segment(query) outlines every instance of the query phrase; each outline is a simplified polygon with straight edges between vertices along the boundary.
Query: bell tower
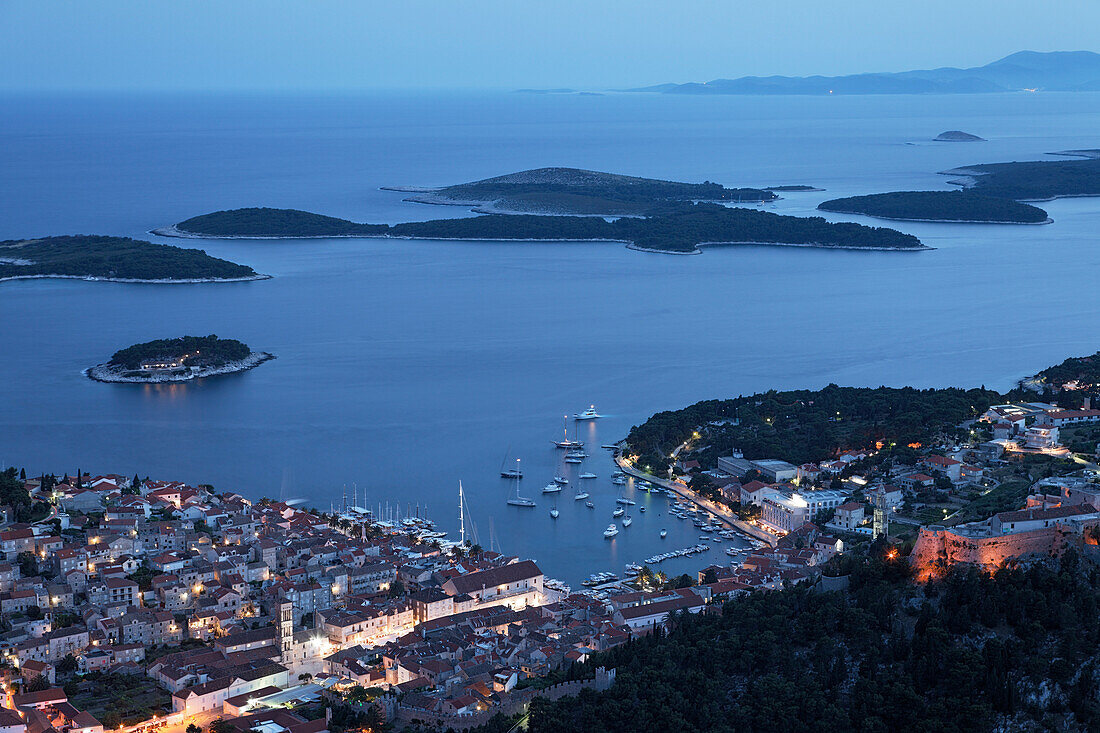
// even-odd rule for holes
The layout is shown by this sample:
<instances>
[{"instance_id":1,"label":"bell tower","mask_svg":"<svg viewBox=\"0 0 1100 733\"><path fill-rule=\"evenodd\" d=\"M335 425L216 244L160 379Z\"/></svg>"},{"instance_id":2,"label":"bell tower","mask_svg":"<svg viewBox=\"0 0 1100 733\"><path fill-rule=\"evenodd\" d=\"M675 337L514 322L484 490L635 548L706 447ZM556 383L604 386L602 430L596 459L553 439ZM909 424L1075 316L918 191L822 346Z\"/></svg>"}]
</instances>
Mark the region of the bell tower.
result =
<instances>
[{"instance_id":1,"label":"bell tower","mask_svg":"<svg viewBox=\"0 0 1100 733\"><path fill-rule=\"evenodd\" d=\"M293 638L293 603L284 601L279 604L279 617L278 632L280 647L282 662L288 662Z\"/></svg>"}]
</instances>

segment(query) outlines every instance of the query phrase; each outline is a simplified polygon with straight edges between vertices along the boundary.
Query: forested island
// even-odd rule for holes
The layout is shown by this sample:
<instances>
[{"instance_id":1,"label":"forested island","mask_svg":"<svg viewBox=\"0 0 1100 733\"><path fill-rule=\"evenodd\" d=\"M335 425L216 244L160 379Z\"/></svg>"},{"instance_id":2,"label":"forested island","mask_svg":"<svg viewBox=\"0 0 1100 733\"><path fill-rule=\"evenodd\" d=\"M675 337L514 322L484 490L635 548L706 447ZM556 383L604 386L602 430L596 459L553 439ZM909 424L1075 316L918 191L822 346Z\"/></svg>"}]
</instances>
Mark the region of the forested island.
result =
<instances>
[{"instance_id":1,"label":"forested island","mask_svg":"<svg viewBox=\"0 0 1100 733\"><path fill-rule=\"evenodd\" d=\"M928 250L916 237L893 230L850 223L831 223L822 218L785 216L759 210L708 203L682 203L664 213L641 217L624 217L610 222L600 217L490 214L475 217L395 224L363 224L294 210L255 208L221 211L194 217L157 233L170 236L283 238L344 236L408 238L412 239L614 241L624 242L634 249L679 254L699 253L699 247L708 244L768 244L878 250Z\"/></svg>"},{"instance_id":2,"label":"forested island","mask_svg":"<svg viewBox=\"0 0 1100 733\"><path fill-rule=\"evenodd\" d=\"M526 726L530 733L673 731L680 733L884 733L888 731L1092 731L1100 729L1100 705L1097 701L1100 630L1100 573L1071 549L1059 560L1002 568L991 574L957 566L939 580L922 585L911 582L911 571L905 558L895 558L879 540L863 551L836 556L825 567L825 575L848 576L848 591L826 592L807 586L741 596L727 602L720 613L678 614L671 628L591 656L549 680L592 678L598 666L617 670L615 685L604 693L589 690L553 702L539 697L531 702ZM498 720L502 725L479 730L504 732L512 721Z\"/></svg>"},{"instance_id":3,"label":"forested island","mask_svg":"<svg viewBox=\"0 0 1100 733\"><path fill-rule=\"evenodd\" d=\"M908 191L884 193L833 199L819 204L818 210L841 213L858 214L893 220L988 223L1015 223L1036 224L1047 223L1051 221L1043 209L1009 199L982 195L965 190L961 191Z\"/></svg>"},{"instance_id":4,"label":"forested island","mask_svg":"<svg viewBox=\"0 0 1100 733\"><path fill-rule=\"evenodd\" d=\"M771 190L752 188L727 188L715 182L688 183L628 176L573 168L550 167L523 171L467 183L438 188L386 187L417 194L405 200L420 203L467 206L486 213L514 213L609 216L641 216L665 211L670 204L700 201L764 202L778 198Z\"/></svg>"},{"instance_id":5,"label":"forested island","mask_svg":"<svg viewBox=\"0 0 1100 733\"><path fill-rule=\"evenodd\" d=\"M985 141L985 139L973 134L957 130L951 130L940 133L934 140L941 142L974 142Z\"/></svg>"},{"instance_id":6,"label":"forested island","mask_svg":"<svg viewBox=\"0 0 1100 733\"><path fill-rule=\"evenodd\" d=\"M215 334L203 337L187 336L171 339L162 339L136 344L116 352L108 362L87 369L85 374L94 380L108 382L153 383L187 381L198 378L245 371L275 357L271 353L253 351L245 344L237 340L218 338Z\"/></svg>"},{"instance_id":7,"label":"forested island","mask_svg":"<svg viewBox=\"0 0 1100 733\"><path fill-rule=\"evenodd\" d=\"M203 250L182 248L123 237L78 235L0 241L0 281L31 278L77 278L126 282L219 282L263 279L268 276L258 274L250 267L207 255Z\"/></svg>"},{"instance_id":8,"label":"forested island","mask_svg":"<svg viewBox=\"0 0 1100 733\"><path fill-rule=\"evenodd\" d=\"M972 165L944 171L945 175L964 176L951 182L979 194L1017 200L1049 200L1063 197L1092 196L1100 195L1100 159L1091 154L1095 151L1084 150L1080 151L1063 151L1062 155L1083 156L1081 160L1030 161Z\"/></svg>"}]
</instances>

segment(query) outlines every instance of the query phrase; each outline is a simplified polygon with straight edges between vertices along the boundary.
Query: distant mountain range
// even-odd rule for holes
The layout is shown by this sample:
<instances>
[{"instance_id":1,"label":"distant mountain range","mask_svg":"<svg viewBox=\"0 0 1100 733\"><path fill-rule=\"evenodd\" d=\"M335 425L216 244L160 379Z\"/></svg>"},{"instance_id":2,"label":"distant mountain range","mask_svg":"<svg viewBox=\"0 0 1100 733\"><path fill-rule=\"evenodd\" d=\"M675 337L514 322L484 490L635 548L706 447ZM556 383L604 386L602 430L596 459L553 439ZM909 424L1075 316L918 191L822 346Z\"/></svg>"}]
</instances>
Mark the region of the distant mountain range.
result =
<instances>
[{"instance_id":1,"label":"distant mountain range","mask_svg":"<svg viewBox=\"0 0 1100 733\"><path fill-rule=\"evenodd\" d=\"M1019 91L1100 91L1100 54L1087 51L1046 52L1020 51L983 66L963 69L951 67L900 72L858 74L832 77L820 76L799 77L777 76L764 77L750 76L733 79L718 79L704 83L664 84L627 90L634 92L654 92L672 94L774 94L778 95L855 94L922 94L987 93Z\"/></svg>"}]
</instances>

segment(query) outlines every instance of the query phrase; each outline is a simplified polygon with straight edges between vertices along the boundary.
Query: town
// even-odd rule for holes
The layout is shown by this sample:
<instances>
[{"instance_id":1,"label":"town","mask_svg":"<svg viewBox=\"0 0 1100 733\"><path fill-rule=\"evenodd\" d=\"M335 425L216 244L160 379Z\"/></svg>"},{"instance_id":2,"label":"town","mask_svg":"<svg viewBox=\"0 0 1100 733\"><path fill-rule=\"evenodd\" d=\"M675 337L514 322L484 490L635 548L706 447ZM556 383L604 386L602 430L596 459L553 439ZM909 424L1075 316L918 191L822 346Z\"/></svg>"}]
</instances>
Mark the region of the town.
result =
<instances>
[{"instance_id":1,"label":"town","mask_svg":"<svg viewBox=\"0 0 1100 733\"><path fill-rule=\"evenodd\" d=\"M889 460L878 460L883 445L843 450L826 462L798 464L729 454L705 471L696 460L676 460L667 479L640 470L626 454L615 454L623 471L680 495L681 507L757 539L749 549L728 552L732 561L670 579L644 565L628 579L574 592L530 561L450 540L425 517L384 518L347 504L332 512L171 481L82 473L63 477L5 474L0 576L3 733L100 733L110 731L313 733L423 724L468 731L499 713L514 715L539 696L549 699L612 685L616 670L601 668L588 679L560 680L563 669L667 625L677 614L718 613L731 597L805 584L841 589L844 581L829 572L829 559L877 540L908 556L917 578L927 580L962 562L989 570L1025 556L1057 556L1069 547L1095 546L1100 538L1100 471L1085 453L1065 447L1066 436L1100 427L1100 409L1067 410L1042 402L995 405L959 427L966 439L893 451ZM706 425L692 439L705 442Z\"/></svg>"}]
</instances>

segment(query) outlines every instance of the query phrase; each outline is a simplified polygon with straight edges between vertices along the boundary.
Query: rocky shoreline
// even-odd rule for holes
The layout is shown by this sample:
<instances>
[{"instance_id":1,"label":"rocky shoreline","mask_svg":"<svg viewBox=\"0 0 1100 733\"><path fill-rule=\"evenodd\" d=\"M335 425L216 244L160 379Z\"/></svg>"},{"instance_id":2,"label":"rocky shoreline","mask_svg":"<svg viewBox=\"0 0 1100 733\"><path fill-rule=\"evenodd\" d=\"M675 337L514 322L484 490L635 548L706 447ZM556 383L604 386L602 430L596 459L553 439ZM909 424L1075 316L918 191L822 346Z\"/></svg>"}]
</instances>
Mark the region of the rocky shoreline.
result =
<instances>
[{"instance_id":1,"label":"rocky shoreline","mask_svg":"<svg viewBox=\"0 0 1100 733\"><path fill-rule=\"evenodd\" d=\"M101 282L151 284L189 284L246 282L271 279L272 275L259 274L236 278L199 278L177 279L150 279L128 278L51 274L36 274L32 275L17 275L0 277L0 282L20 280L43 279L65 279Z\"/></svg>"},{"instance_id":2,"label":"rocky shoreline","mask_svg":"<svg viewBox=\"0 0 1100 733\"><path fill-rule=\"evenodd\" d=\"M883 220L894 221L929 223L988 224L1015 225L1044 225L1054 223L1053 219L1048 217L1043 221L1029 222L998 220L966 220L895 217L870 214L852 210L830 209L819 209L823 212L862 216Z\"/></svg>"},{"instance_id":3,"label":"rocky shoreline","mask_svg":"<svg viewBox=\"0 0 1100 733\"><path fill-rule=\"evenodd\" d=\"M100 364L83 370L83 374L94 381L114 383L156 384L185 382L201 378L241 372L252 369L266 361L276 358L273 354L266 352L254 352L244 359L228 363L219 367L202 369L182 373L142 376L127 376L127 373L138 371L108 364Z\"/></svg>"}]
</instances>

